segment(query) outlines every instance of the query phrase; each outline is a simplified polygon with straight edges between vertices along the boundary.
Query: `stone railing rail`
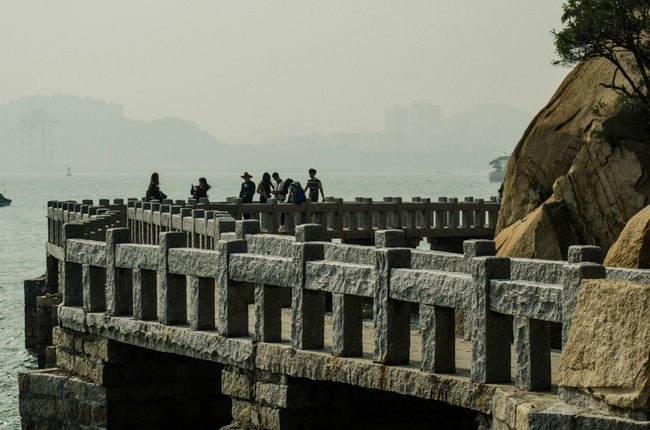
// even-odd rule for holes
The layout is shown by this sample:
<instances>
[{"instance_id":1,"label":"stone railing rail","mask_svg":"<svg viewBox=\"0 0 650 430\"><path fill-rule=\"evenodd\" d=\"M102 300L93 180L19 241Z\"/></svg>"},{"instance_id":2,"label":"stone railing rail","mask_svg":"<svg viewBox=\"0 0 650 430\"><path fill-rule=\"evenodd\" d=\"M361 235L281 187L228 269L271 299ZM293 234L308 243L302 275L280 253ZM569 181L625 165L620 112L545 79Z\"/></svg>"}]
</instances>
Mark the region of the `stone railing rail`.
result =
<instances>
[{"instance_id":1,"label":"stone railing rail","mask_svg":"<svg viewBox=\"0 0 650 430\"><path fill-rule=\"evenodd\" d=\"M440 197L438 203L417 196L410 202L403 202L401 198L388 197L379 202L368 198L358 198L353 202L345 202L341 199L329 198L324 202L298 205L287 203L279 203L273 198L267 203L243 204L240 198L221 203L198 203L194 200L182 201L145 202L130 198L126 204L121 200L116 200L111 204L106 200L100 200L96 207L91 200L85 200L80 203L51 201L48 205L48 216L50 228L50 242L61 245L62 229L65 223L100 219L90 230L95 232L104 225L102 220L111 215L114 223L119 212L121 224L131 229L132 241L144 244L157 244L159 233L167 231L182 231L187 233L191 240L189 246L204 249L214 249L216 236L226 231L233 231L234 223L217 223L217 219L229 216L239 220L246 212L254 219L260 220L260 231L266 233L277 233L283 217L286 230L292 233L296 225L313 222L323 225L323 239L361 240L374 238L374 231L388 229L403 229L411 242L424 238L443 237L472 238L492 238L500 205L493 199L486 201L469 197L460 203L457 198Z\"/></svg>"},{"instance_id":2,"label":"stone railing rail","mask_svg":"<svg viewBox=\"0 0 650 430\"><path fill-rule=\"evenodd\" d=\"M291 293L291 347L302 351L324 348L325 293L332 294L332 355L340 357L362 357L362 306L364 298L372 298L374 334L373 361L385 365L407 364L410 359L411 305L418 304L422 339L421 372L446 373L455 372L455 310L464 310L470 316L472 355L470 381L477 383L498 383L511 381L511 334L514 330L516 361L516 385L522 389L544 391L551 388L551 353L549 323L561 323L567 332L581 279L606 277L600 247L571 247L568 263L494 257L494 242L483 240L466 241L464 255L432 251L417 251L405 247L405 233L400 230L376 231L376 247L321 242L324 228L315 224L298 225L295 237L259 234L259 221L235 221L235 232L223 233L213 250L187 248L188 238L184 232L162 232L158 245L133 244L129 228L109 228L103 241L87 240L87 226L78 222L65 224L61 248L57 253L63 260L63 306L58 314L63 324L73 325L75 319L66 320L66 309L82 308L84 313L104 313L110 316L129 316L138 320L153 320L164 326L182 325L198 331L217 331L217 339L248 336L248 303L256 303L253 340L269 343L281 342L282 288ZM253 367L226 353L216 358L224 363Z\"/></svg>"}]
</instances>

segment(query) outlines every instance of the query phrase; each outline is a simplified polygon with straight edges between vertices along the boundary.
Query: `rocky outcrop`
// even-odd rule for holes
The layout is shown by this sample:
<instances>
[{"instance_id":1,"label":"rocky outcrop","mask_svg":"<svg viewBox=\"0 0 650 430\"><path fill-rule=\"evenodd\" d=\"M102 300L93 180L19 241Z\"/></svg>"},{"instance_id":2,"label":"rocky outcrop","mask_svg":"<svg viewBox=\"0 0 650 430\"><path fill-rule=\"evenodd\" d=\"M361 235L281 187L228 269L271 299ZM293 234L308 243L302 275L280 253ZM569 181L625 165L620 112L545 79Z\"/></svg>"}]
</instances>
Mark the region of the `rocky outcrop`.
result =
<instances>
[{"instance_id":1,"label":"rocky outcrop","mask_svg":"<svg viewBox=\"0 0 650 430\"><path fill-rule=\"evenodd\" d=\"M605 265L609 267L641 268L650 269L650 206L647 207L631 218L623 230L618 239L610 249L605 260Z\"/></svg>"},{"instance_id":2,"label":"rocky outcrop","mask_svg":"<svg viewBox=\"0 0 650 430\"><path fill-rule=\"evenodd\" d=\"M507 255L513 257L517 257L524 256L533 258L548 259L561 259L561 254L559 245L554 235L543 235L545 231L552 229L552 225L545 209L546 205L542 205L501 231L495 238L495 244L501 255Z\"/></svg>"},{"instance_id":3,"label":"rocky outcrop","mask_svg":"<svg viewBox=\"0 0 650 430\"><path fill-rule=\"evenodd\" d=\"M564 400L576 404L607 410L616 410L637 419L648 419L650 411L650 326L647 322L650 317L650 285L635 284L628 281L608 280L584 280L573 317L568 339L563 352L558 381Z\"/></svg>"},{"instance_id":4,"label":"rocky outcrop","mask_svg":"<svg viewBox=\"0 0 650 430\"><path fill-rule=\"evenodd\" d=\"M618 94L602 86L601 82L610 82L615 70L605 60L592 60L580 64L569 74L546 107L535 117L515 149L507 167L502 206L497 225L498 255L509 256L565 259L568 246L575 244L589 244L602 246L606 250L613 244L628 220L648 203L650 192L650 144L640 141L637 121L620 111Z\"/></svg>"}]
</instances>

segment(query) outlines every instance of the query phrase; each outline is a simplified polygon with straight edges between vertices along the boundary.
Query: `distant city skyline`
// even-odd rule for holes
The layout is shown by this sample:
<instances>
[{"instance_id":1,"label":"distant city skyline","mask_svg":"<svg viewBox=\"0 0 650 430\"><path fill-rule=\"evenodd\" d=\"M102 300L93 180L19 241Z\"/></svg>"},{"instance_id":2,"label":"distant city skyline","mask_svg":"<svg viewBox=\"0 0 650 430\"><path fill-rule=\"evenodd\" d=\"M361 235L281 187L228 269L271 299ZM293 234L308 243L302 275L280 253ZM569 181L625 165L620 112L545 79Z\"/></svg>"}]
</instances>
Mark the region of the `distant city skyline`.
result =
<instances>
[{"instance_id":1,"label":"distant city skyline","mask_svg":"<svg viewBox=\"0 0 650 430\"><path fill-rule=\"evenodd\" d=\"M175 117L191 121L225 142L239 141L266 129L307 128L340 132L356 128L383 131L383 109L394 104L405 105L416 99L444 106L443 116L452 116L476 104L497 103L534 113L544 106L568 71L550 64L555 57L550 29L560 27L562 1L526 2L507 0L496 2L413 0L397 2L391 0L325 1L281 0L266 2L244 2L232 0L187 2L142 0L137 2L68 0L57 2L27 0L20 2L4 2L0 22L0 55L3 59L3 78L0 84L0 105L28 95L68 94L122 104L128 117L140 120Z\"/></svg>"}]
</instances>

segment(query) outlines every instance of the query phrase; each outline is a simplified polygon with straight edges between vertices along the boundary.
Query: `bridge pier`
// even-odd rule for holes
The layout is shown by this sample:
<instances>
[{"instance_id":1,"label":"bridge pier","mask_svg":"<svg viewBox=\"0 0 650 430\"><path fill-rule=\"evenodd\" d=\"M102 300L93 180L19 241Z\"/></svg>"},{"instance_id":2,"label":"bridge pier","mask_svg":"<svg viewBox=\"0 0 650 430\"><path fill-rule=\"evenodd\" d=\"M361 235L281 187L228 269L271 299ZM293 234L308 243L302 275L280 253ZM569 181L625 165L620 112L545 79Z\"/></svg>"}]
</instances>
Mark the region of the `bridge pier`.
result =
<instances>
[{"instance_id":1,"label":"bridge pier","mask_svg":"<svg viewBox=\"0 0 650 430\"><path fill-rule=\"evenodd\" d=\"M217 429L232 422L230 397L221 394L221 374L223 366L216 363L135 347L90 334L57 327L54 331L57 367L21 374L19 378L21 414L23 418L23 428L56 429L67 428L118 429L149 429L172 428Z\"/></svg>"}]
</instances>

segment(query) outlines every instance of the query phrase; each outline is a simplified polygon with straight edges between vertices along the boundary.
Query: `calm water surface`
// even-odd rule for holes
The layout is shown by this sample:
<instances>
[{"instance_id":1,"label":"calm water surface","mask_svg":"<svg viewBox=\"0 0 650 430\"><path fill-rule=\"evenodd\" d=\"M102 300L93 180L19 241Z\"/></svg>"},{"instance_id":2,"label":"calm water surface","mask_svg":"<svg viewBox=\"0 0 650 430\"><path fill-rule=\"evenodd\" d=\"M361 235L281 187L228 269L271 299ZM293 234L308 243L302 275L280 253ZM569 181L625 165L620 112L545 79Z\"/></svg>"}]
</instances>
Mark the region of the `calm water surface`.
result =
<instances>
[{"instance_id":1,"label":"calm water surface","mask_svg":"<svg viewBox=\"0 0 650 430\"><path fill-rule=\"evenodd\" d=\"M75 173L70 178L62 174L0 174L0 191L6 190L5 196L13 200L12 206L0 208L0 429L19 429L17 373L36 368L36 357L24 349L24 323L23 280L44 274L45 269L45 244L47 236L46 209L48 200L78 200L85 199L142 197L147 189L149 172L141 174L125 173ZM379 200L386 196L400 196L407 200L414 196L427 197L437 200L438 196L488 198L496 194L497 184L487 182L487 173L453 173L371 175L367 174L327 174L317 175L322 181L325 195L352 200L356 197L371 197ZM212 201L223 201L226 197L238 195L241 180L238 173L168 173L161 171L161 189L172 199L188 199L190 184L198 182L198 176L205 176L213 187L209 194ZM298 180L304 185L307 178L306 172L282 172L282 177ZM262 172L250 172L255 176L252 181L259 181Z\"/></svg>"}]
</instances>

